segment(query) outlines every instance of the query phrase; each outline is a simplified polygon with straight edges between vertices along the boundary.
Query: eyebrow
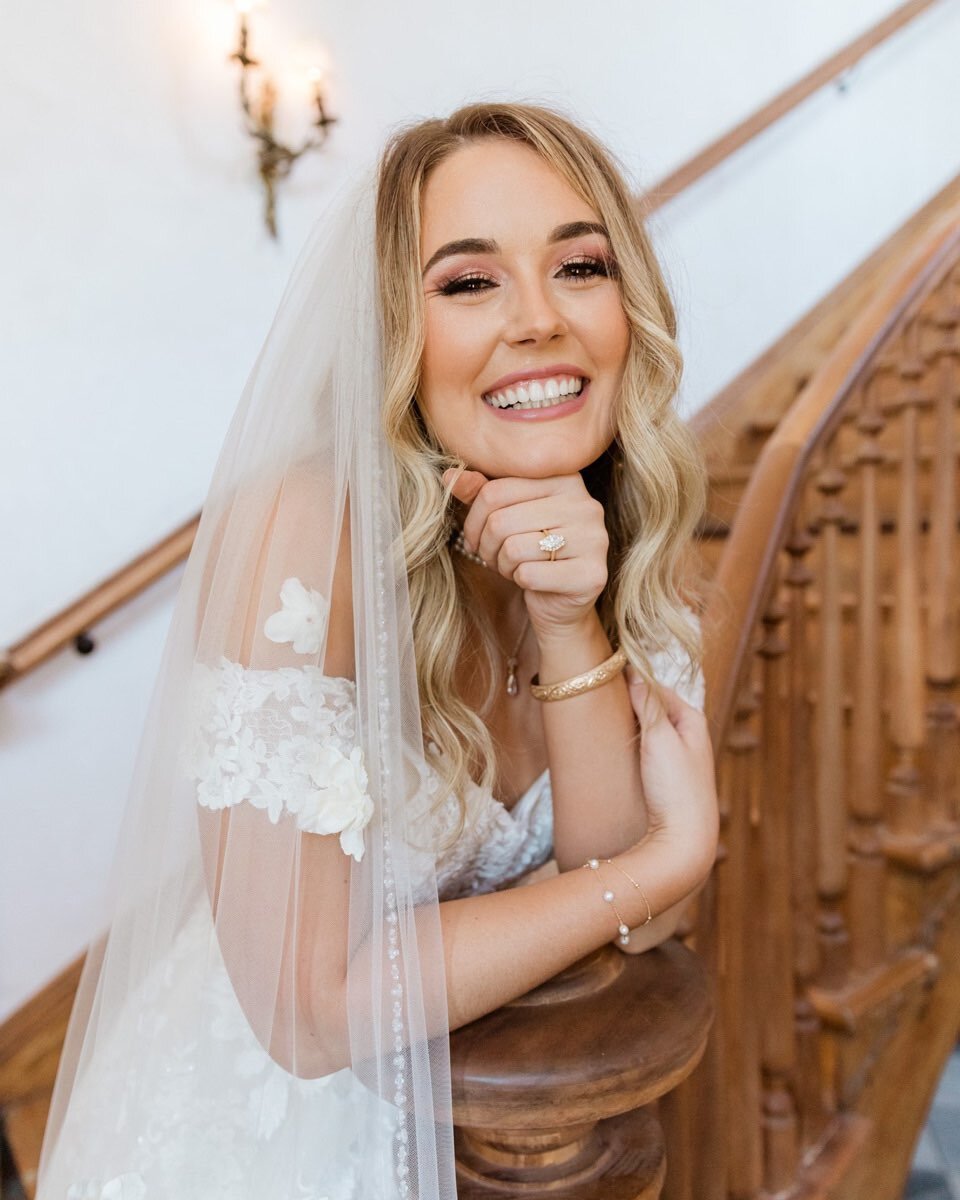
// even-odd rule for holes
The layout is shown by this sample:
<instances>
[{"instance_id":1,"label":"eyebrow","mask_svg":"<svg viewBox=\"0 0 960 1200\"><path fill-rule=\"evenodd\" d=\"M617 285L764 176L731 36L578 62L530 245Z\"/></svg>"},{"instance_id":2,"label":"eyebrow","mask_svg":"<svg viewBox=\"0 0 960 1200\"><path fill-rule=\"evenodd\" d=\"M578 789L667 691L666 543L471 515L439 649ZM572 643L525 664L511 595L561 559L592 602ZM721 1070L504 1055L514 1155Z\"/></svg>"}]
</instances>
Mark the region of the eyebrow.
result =
<instances>
[{"instance_id":1,"label":"eyebrow","mask_svg":"<svg viewBox=\"0 0 960 1200\"><path fill-rule=\"evenodd\" d=\"M501 252L497 242L491 239L465 238L449 242L441 246L431 257L423 269L422 277L440 260L453 255L473 253L478 254L495 254ZM609 239L609 232L602 223L589 221L574 221L557 226L548 236L547 241L550 245L588 234L598 234Z\"/></svg>"}]
</instances>

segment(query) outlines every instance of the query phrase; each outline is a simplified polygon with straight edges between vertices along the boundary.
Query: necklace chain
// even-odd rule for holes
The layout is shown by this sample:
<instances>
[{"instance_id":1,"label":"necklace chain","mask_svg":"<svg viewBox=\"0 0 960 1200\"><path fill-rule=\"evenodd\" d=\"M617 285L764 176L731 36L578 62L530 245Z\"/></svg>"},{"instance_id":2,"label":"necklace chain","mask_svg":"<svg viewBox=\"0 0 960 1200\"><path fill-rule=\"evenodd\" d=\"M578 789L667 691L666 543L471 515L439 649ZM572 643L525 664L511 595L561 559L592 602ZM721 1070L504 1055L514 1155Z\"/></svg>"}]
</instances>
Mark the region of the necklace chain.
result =
<instances>
[{"instance_id":1,"label":"necklace chain","mask_svg":"<svg viewBox=\"0 0 960 1200\"><path fill-rule=\"evenodd\" d=\"M517 676L517 669L519 661L519 652L530 623L529 613L527 612L520 634L512 651L509 655L505 655L507 675L505 689L508 696L515 697L519 692ZM463 556L484 567L489 569L488 564L476 553L468 550L464 542L463 533L461 529L455 529L451 542L452 547Z\"/></svg>"}]
</instances>

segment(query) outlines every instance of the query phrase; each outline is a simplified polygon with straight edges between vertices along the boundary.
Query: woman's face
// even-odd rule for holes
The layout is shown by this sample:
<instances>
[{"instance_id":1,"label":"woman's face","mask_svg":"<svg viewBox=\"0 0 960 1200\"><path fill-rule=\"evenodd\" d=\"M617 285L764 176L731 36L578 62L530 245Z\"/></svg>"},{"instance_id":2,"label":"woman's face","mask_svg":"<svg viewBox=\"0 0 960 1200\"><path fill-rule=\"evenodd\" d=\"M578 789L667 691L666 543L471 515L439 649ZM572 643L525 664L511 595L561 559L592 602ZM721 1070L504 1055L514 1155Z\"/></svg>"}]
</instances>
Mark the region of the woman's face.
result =
<instances>
[{"instance_id":1,"label":"woman's face","mask_svg":"<svg viewBox=\"0 0 960 1200\"><path fill-rule=\"evenodd\" d=\"M599 457L616 435L612 415L628 352L630 333L618 291L610 246L598 215L539 155L524 144L491 137L456 150L432 171L422 197L421 265L425 299L425 341L418 403L442 447L489 477L570 475Z\"/></svg>"}]
</instances>

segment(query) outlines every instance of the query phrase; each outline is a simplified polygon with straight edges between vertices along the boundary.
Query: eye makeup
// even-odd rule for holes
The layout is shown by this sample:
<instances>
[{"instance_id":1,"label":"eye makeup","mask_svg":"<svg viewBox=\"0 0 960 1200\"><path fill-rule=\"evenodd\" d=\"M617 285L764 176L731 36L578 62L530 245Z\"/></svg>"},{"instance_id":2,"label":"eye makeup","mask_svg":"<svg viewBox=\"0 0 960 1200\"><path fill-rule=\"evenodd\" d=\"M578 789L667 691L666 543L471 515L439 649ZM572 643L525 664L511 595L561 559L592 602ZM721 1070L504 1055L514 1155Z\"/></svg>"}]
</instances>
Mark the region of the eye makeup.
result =
<instances>
[{"instance_id":1,"label":"eye makeup","mask_svg":"<svg viewBox=\"0 0 960 1200\"><path fill-rule=\"evenodd\" d=\"M570 280L586 282L599 277L619 278L618 266L611 256L603 255L592 255L580 253L566 258L559 264L558 273L568 272L563 277ZM436 289L439 294L446 296L468 294L476 294L498 285L496 279L489 275L474 269L460 274L455 273L444 278L438 282Z\"/></svg>"}]
</instances>

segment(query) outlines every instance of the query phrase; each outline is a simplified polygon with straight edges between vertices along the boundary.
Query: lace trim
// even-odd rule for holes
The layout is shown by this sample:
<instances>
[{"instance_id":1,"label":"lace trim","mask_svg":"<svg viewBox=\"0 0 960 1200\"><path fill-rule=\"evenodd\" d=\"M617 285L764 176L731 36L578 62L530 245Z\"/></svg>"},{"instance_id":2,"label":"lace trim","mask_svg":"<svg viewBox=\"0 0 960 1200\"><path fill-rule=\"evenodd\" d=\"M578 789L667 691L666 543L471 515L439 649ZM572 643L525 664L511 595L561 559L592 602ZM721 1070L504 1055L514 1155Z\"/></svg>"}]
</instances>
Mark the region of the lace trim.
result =
<instances>
[{"instance_id":1,"label":"lace trim","mask_svg":"<svg viewBox=\"0 0 960 1200\"><path fill-rule=\"evenodd\" d=\"M275 825L285 812L293 815L300 830L318 834L339 834L342 851L360 862L364 852L363 831L374 813L361 749L356 743L355 685L346 679L327 676L316 666L252 670L222 656L216 667L196 663L190 687L188 738L181 761L188 778L197 782L197 803L215 811L246 801L265 812Z\"/></svg>"}]
</instances>

